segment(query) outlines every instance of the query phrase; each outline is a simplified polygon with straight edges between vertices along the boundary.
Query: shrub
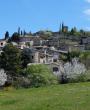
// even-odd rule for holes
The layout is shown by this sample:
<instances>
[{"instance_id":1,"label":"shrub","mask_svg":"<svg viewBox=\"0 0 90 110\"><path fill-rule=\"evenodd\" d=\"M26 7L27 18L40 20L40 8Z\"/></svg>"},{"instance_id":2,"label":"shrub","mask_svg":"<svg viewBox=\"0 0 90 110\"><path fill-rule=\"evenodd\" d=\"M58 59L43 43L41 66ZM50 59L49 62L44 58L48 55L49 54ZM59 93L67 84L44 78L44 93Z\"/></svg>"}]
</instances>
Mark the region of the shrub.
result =
<instances>
[{"instance_id":1,"label":"shrub","mask_svg":"<svg viewBox=\"0 0 90 110\"><path fill-rule=\"evenodd\" d=\"M90 70L90 52L88 51L86 52L82 52L79 57L81 62L84 63L88 70L89 68Z\"/></svg>"},{"instance_id":2,"label":"shrub","mask_svg":"<svg viewBox=\"0 0 90 110\"><path fill-rule=\"evenodd\" d=\"M82 82L86 82L87 80L87 75L85 74L79 74L81 75L77 75L77 76L72 78L68 78L68 83L75 83Z\"/></svg>"},{"instance_id":3,"label":"shrub","mask_svg":"<svg viewBox=\"0 0 90 110\"><path fill-rule=\"evenodd\" d=\"M30 87L30 81L27 77L21 76L17 76L19 77L15 77L12 83L12 86L16 88L26 88Z\"/></svg>"},{"instance_id":4,"label":"shrub","mask_svg":"<svg viewBox=\"0 0 90 110\"><path fill-rule=\"evenodd\" d=\"M71 60L73 61L65 63L63 67L64 69L64 71L60 78L60 82L62 83L73 82L82 82L87 80L86 75L87 77L85 65L79 62L78 59L79 58L75 58L73 59Z\"/></svg>"},{"instance_id":5,"label":"shrub","mask_svg":"<svg viewBox=\"0 0 90 110\"><path fill-rule=\"evenodd\" d=\"M37 87L45 85L56 84L57 83L57 79L56 76L54 76L50 69L45 65L40 65L42 64L38 65L32 65L27 67L26 72L27 75L30 80L31 84L31 86L33 86Z\"/></svg>"},{"instance_id":6,"label":"shrub","mask_svg":"<svg viewBox=\"0 0 90 110\"><path fill-rule=\"evenodd\" d=\"M86 71L86 75L87 81L90 81L90 69Z\"/></svg>"},{"instance_id":7,"label":"shrub","mask_svg":"<svg viewBox=\"0 0 90 110\"><path fill-rule=\"evenodd\" d=\"M7 80L7 76L3 69L1 69L0 72L0 86L4 86L4 85Z\"/></svg>"}]
</instances>

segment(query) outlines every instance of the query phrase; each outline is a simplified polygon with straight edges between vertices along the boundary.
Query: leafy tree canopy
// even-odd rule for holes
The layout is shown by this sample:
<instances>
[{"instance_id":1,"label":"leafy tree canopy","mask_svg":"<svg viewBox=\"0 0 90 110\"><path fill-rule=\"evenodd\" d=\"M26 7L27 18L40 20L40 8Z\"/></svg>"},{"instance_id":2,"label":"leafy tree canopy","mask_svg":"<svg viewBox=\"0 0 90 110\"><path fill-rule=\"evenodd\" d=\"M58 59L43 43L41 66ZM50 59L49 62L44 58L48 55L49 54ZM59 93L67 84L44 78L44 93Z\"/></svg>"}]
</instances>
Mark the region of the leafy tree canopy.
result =
<instances>
[{"instance_id":1,"label":"leafy tree canopy","mask_svg":"<svg viewBox=\"0 0 90 110\"><path fill-rule=\"evenodd\" d=\"M19 73L21 65L21 57L20 59L21 55L20 57L20 52L18 48L17 48L11 44L8 44L3 48L3 52L1 53L0 60L0 64L1 68L2 68L6 71L7 71L8 74L17 75L15 74Z\"/></svg>"}]
</instances>

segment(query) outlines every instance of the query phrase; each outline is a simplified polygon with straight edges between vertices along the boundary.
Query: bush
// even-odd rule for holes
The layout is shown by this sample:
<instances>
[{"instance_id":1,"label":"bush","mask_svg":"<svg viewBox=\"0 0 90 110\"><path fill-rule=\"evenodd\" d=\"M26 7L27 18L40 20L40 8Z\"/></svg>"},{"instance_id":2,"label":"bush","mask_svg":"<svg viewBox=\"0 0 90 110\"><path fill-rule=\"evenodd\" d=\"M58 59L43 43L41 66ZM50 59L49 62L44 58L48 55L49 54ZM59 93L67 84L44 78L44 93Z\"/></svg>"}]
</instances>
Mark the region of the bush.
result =
<instances>
[{"instance_id":1,"label":"bush","mask_svg":"<svg viewBox=\"0 0 90 110\"><path fill-rule=\"evenodd\" d=\"M75 83L82 82L86 82L87 80L87 75L85 74L79 74L81 75L77 75L77 76L72 78L68 78L68 83Z\"/></svg>"},{"instance_id":2,"label":"bush","mask_svg":"<svg viewBox=\"0 0 90 110\"><path fill-rule=\"evenodd\" d=\"M4 85L7 80L7 76L3 69L1 69L0 72L0 87L3 86L4 86Z\"/></svg>"},{"instance_id":3,"label":"bush","mask_svg":"<svg viewBox=\"0 0 90 110\"><path fill-rule=\"evenodd\" d=\"M30 81L27 77L21 76L17 76L19 77L15 77L12 83L12 86L16 88L26 88L30 87Z\"/></svg>"},{"instance_id":4,"label":"bush","mask_svg":"<svg viewBox=\"0 0 90 110\"><path fill-rule=\"evenodd\" d=\"M90 81L90 69L86 71L86 75L87 81Z\"/></svg>"},{"instance_id":5,"label":"bush","mask_svg":"<svg viewBox=\"0 0 90 110\"><path fill-rule=\"evenodd\" d=\"M83 82L87 81L87 77L85 65L79 62L78 59L79 58L75 58L73 59L71 60L73 61L65 63L63 69L64 67L64 72L61 76L60 79L60 83L64 83L75 82Z\"/></svg>"},{"instance_id":6,"label":"bush","mask_svg":"<svg viewBox=\"0 0 90 110\"><path fill-rule=\"evenodd\" d=\"M28 66L26 70L26 73L29 79L30 79L31 85L32 86L37 87L47 85L53 84L57 84L57 80L56 76L54 76L50 69L45 65L30 65L32 66Z\"/></svg>"},{"instance_id":7,"label":"bush","mask_svg":"<svg viewBox=\"0 0 90 110\"><path fill-rule=\"evenodd\" d=\"M86 52L82 52L79 57L81 62L84 63L88 70L89 68L90 70L90 52L88 51Z\"/></svg>"}]
</instances>

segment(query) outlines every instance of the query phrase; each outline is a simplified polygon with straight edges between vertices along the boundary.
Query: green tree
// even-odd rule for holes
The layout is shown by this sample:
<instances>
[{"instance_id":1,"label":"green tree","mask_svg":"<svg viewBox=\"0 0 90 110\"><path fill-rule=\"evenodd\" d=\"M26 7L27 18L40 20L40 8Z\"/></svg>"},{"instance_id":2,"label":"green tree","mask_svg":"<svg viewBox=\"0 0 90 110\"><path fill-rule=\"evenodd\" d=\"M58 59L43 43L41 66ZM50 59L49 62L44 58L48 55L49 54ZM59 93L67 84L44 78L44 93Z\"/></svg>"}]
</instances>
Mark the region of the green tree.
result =
<instances>
[{"instance_id":1,"label":"green tree","mask_svg":"<svg viewBox=\"0 0 90 110\"><path fill-rule=\"evenodd\" d=\"M69 61L69 62L73 61L71 60L76 57L79 58L80 54L80 52L78 51L73 51L71 52L66 53L68 54L64 54L60 55L60 59L64 61L65 62Z\"/></svg>"},{"instance_id":2,"label":"green tree","mask_svg":"<svg viewBox=\"0 0 90 110\"><path fill-rule=\"evenodd\" d=\"M23 34L25 36L27 34L25 30L24 29Z\"/></svg>"},{"instance_id":3,"label":"green tree","mask_svg":"<svg viewBox=\"0 0 90 110\"><path fill-rule=\"evenodd\" d=\"M9 39L9 33L10 32L6 31L5 36L5 40L8 39Z\"/></svg>"},{"instance_id":4,"label":"green tree","mask_svg":"<svg viewBox=\"0 0 90 110\"><path fill-rule=\"evenodd\" d=\"M27 64L31 62L31 57L30 59L31 54L31 50L27 48L27 49L22 50L21 54L22 66L23 68L27 67Z\"/></svg>"},{"instance_id":5,"label":"green tree","mask_svg":"<svg viewBox=\"0 0 90 110\"><path fill-rule=\"evenodd\" d=\"M20 36L20 27L18 27L18 33Z\"/></svg>"},{"instance_id":6,"label":"green tree","mask_svg":"<svg viewBox=\"0 0 90 110\"><path fill-rule=\"evenodd\" d=\"M19 40L20 35L16 32L14 32L11 38L11 41L18 42Z\"/></svg>"},{"instance_id":7,"label":"green tree","mask_svg":"<svg viewBox=\"0 0 90 110\"><path fill-rule=\"evenodd\" d=\"M21 57L20 59L21 55L20 57L20 52L18 48L17 48L11 44L7 44L3 49L3 53L2 51L0 59L0 64L1 68L3 68L7 73L8 74L13 76L18 74L20 72L21 66Z\"/></svg>"},{"instance_id":8,"label":"green tree","mask_svg":"<svg viewBox=\"0 0 90 110\"><path fill-rule=\"evenodd\" d=\"M73 35L77 35L78 31L77 33L77 28L75 27L71 29L70 34Z\"/></svg>"},{"instance_id":9,"label":"green tree","mask_svg":"<svg viewBox=\"0 0 90 110\"><path fill-rule=\"evenodd\" d=\"M70 32L71 35L74 35L75 32L73 28L72 28Z\"/></svg>"}]
</instances>

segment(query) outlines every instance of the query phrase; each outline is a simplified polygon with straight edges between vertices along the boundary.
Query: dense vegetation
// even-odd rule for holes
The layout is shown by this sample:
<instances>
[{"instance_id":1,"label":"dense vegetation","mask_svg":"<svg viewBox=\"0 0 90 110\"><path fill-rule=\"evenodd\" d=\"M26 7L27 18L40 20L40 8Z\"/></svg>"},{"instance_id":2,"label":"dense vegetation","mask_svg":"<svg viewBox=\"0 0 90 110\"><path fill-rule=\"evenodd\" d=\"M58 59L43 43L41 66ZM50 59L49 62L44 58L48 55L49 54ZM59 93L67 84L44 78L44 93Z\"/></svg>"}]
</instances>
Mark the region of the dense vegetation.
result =
<instances>
[{"instance_id":1,"label":"dense vegetation","mask_svg":"<svg viewBox=\"0 0 90 110\"><path fill-rule=\"evenodd\" d=\"M17 75L20 71L21 66L21 62L20 58L21 60L20 56L21 57L19 49L11 44L6 45L3 49L3 51L0 56L0 68L6 69L4 70L8 73L7 74L14 76Z\"/></svg>"},{"instance_id":2,"label":"dense vegetation","mask_svg":"<svg viewBox=\"0 0 90 110\"><path fill-rule=\"evenodd\" d=\"M36 87L40 86L45 85L57 84L57 78L55 77L50 69L51 68L49 68L45 65L41 64L43 65L39 64L41 65L34 65L28 66L25 72L29 77L31 80L31 85Z\"/></svg>"},{"instance_id":3,"label":"dense vegetation","mask_svg":"<svg viewBox=\"0 0 90 110\"><path fill-rule=\"evenodd\" d=\"M68 54L64 54L60 55L60 59L64 61L65 62L73 60L71 59L76 57L79 58L80 62L83 62L81 63L85 64L86 68L89 69L90 67L90 61L89 63L90 59L90 51L83 52L77 51L76 50L74 51L68 52Z\"/></svg>"}]
</instances>

